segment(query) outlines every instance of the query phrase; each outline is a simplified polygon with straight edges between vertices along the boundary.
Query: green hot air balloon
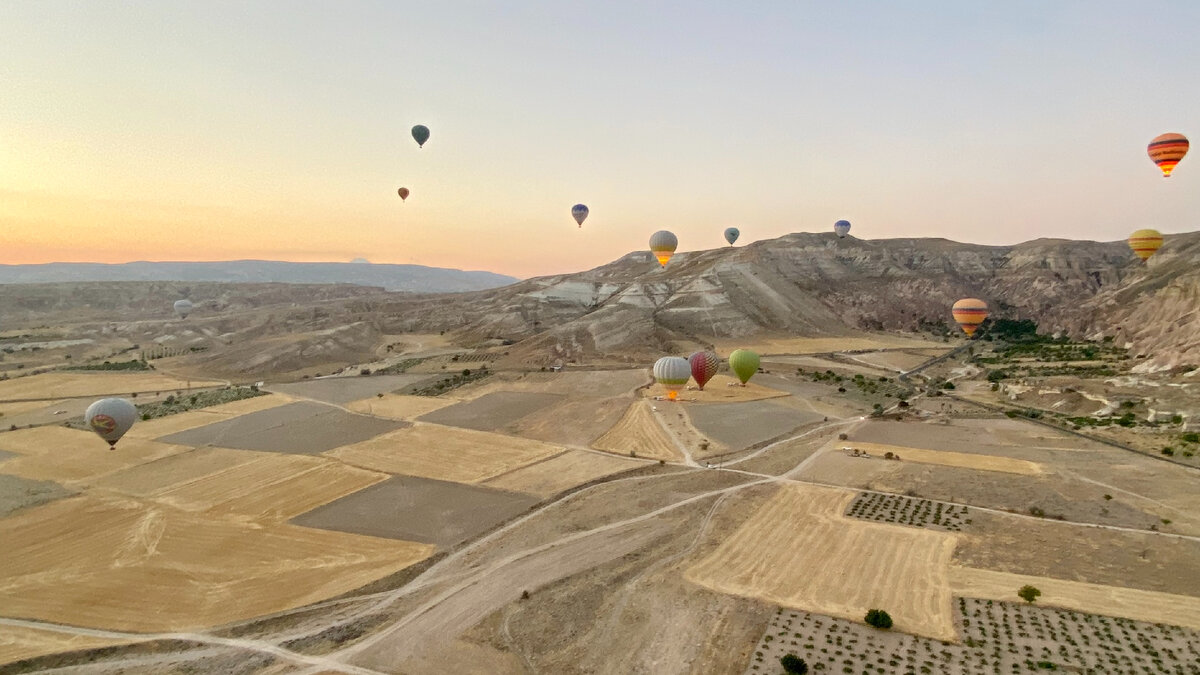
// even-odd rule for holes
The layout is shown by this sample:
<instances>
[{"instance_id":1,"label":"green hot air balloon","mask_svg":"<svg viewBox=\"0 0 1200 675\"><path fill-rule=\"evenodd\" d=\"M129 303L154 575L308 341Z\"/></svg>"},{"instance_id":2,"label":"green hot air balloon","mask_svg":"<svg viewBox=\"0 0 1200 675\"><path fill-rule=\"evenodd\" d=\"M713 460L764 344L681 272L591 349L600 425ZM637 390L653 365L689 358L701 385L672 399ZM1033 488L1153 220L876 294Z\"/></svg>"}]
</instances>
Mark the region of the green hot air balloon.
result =
<instances>
[{"instance_id":1,"label":"green hot air balloon","mask_svg":"<svg viewBox=\"0 0 1200 675\"><path fill-rule=\"evenodd\" d=\"M424 143L427 142L430 136L430 130L425 125L417 125L412 128L412 135L414 139L419 145L419 147L423 147Z\"/></svg>"},{"instance_id":2,"label":"green hot air balloon","mask_svg":"<svg viewBox=\"0 0 1200 675\"><path fill-rule=\"evenodd\" d=\"M758 354L752 351L745 349L737 349L731 353L728 359L730 367L744 386L748 381L758 370L760 363L760 359Z\"/></svg>"}]
</instances>

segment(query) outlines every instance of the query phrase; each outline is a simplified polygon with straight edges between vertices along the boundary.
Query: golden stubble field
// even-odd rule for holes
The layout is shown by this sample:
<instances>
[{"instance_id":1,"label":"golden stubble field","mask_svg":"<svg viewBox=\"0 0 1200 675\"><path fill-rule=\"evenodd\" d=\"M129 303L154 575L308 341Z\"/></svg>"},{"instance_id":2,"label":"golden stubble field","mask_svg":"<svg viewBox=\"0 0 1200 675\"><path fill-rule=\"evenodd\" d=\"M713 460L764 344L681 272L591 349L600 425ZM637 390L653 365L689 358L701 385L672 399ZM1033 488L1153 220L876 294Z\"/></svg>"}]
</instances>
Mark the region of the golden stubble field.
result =
<instances>
[{"instance_id":1,"label":"golden stubble field","mask_svg":"<svg viewBox=\"0 0 1200 675\"><path fill-rule=\"evenodd\" d=\"M836 447L849 447L868 452L875 458L883 458L888 451L899 456L901 461L905 461L959 467L978 470L994 471L1024 475L1035 476L1042 473L1042 467L1036 462L994 455L965 453L943 450L934 450L876 443L862 442L838 441Z\"/></svg>"},{"instance_id":2,"label":"golden stubble field","mask_svg":"<svg viewBox=\"0 0 1200 675\"><path fill-rule=\"evenodd\" d=\"M892 615L897 630L944 640L956 640L951 603L951 590L947 573L956 541L954 536L935 531L856 521L841 515L856 493L848 490L797 484L785 485L714 552L687 570L686 579L716 591L758 598L765 601L818 613L860 621L868 609L884 608Z\"/></svg>"},{"instance_id":3,"label":"golden stubble field","mask_svg":"<svg viewBox=\"0 0 1200 675\"><path fill-rule=\"evenodd\" d=\"M225 382L197 379L189 381L152 372L119 373L101 372L54 372L0 381L0 400L27 399L53 399L75 397L112 395L117 396L127 396L133 392L145 392L185 390L190 384L190 388L206 388L223 386Z\"/></svg>"},{"instance_id":4,"label":"golden stubble field","mask_svg":"<svg viewBox=\"0 0 1200 675\"><path fill-rule=\"evenodd\" d=\"M643 400L632 403L622 418L607 432L591 444L593 448L628 456L632 451L638 457L672 461L683 459L673 440L672 440L654 415L650 401ZM665 401L660 405L669 405Z\"/></svg>"}]
</instances>

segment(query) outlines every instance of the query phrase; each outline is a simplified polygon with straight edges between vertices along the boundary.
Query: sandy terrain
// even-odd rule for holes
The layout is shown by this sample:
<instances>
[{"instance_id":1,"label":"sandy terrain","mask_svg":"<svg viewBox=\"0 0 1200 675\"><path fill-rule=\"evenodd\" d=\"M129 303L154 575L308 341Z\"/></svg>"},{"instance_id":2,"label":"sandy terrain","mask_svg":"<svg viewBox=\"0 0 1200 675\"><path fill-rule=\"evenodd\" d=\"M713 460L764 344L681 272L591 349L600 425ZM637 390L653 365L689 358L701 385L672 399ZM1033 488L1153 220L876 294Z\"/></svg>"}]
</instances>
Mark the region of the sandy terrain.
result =
<instances>
[{"instance_id":1,"label":"sandy terrain","mask_svg":"<svg viewBox=\"0 0 1200 675\"><path fill-rule=\"evenodd\" d=\"M38 480L52 480L67 486L77 483L85 483L126 468L185 451L187 447L139 439L123 439L114 451L92 432L55 426L47 426L0 434L0 448L17 454L0 465L5 473Z\"/></svg>"},{"instance_id":2,"label":"sandy terrain","mask_svg":"<svg viewBox=\"0 0 1200 675\"><path fill-rule=\"evenodd\" d=\"M718 354L726 354L735 349L741 348L750 349L762 355L773 354L805 354L870 349L931 348L949 349L944 343L896 335L876 334L860 334L856 336L817 338L770 338L718 339L716 345Z\"/></svg>"},{"instance_id":3,"label":"sandy terrain","mask_svg":"<svg viewBox=\"0 0 1200 675\"><path fill-rule=\"evenodd\" d=\"M769 398L788 396L788 392L775 389L758 384L753 377L744 387L736 377L718 373L707 383L704 390L696 389L693 381L687 388L679 392L679 397L682 401L712 403L729 403L743 401L754 401ZM668 393L663 386L657 383L641 391L641 395L646 398L665 397Z\"/></svg>"},{"instance_id":4,"label":"sandy terrain","mask_svg":"<svg viewBox=\"0 0 1200 675\"><path fill-rule=\"evenodd\" d=\"M543 498L549 497L577 485L611 474L643 466L639 461L575 450L570 450L552 457L497 476L485 482L484 486L530 494Z\"/></svg>"},{"instance_id":5,"label":"sandy terrain","mask_svg":"<svg viewBox=\"0 0 1200 675\"><path fill-rule=\"evenodd\" d=\"M346 407L351 410L359 413L399 420L411 421L420 416L457 403L458 399L446 396L433 397L390 394L386 394L382 397L371 397L349 403Z\"/></svg>"},{"instance_id":6,"label":"sandy terrain","mask_svg":"<svg viewBox=\"0 0 1200 675\"><path fill-rule=\"evenodd\" d=\"M161 441L196 447L207 445L259 451L304 454L316 454L344 445L366 440L406 426L403 422L349 413L320 403L301 401L244 415L162 437Z\"/></svg>"},{"instance_id":7,"label":"sandy terrain","mask_svg":"<svg viewBox=\"0 0 1200 675\"><path fill-rule=\"evenodd\" d=\"M453 546L527 510L537 502L536 498L519 493L409 476L395 476L388 480L308 512L294 519L292 523L308 527L434 544L440 547Z\"/></svg>"},{"instance_id":8,"label":"sandy terrain","mask_svg":"<svg viewBox=\"0 0 1200 675\"><path fill-rule=\"evenodd\" d=\"M681 459L680 452L655 418L651 408L651 402L643 400L633 403L617 424L592 444L594 448L628 456L632 451L639 457L670 460ZM669 405L665 402L658 405Z\"/></svg>"},{"instance_id":9,"label":"sandy terrain","mask_svg":"<svg viewBox=\"0 0 1200 675\"><path fill-rule=\"evenodd\" d=\"M325 454L350 464L377 471L466 483L477 483L563 451L562 447L504 435L417 422L412 426L361 442L337 448Z\"/></svg>"},{"instance_id":10,"label":"sandy terrain","mask_svg":"<svg viewBox=\"0 0 1200 675\"><path fill-rule=\"evenodd\" d=\"M133 392L149 392L188 389L188 381L152 372L120 373L109 371L91 372L54 372L0 381L0 401L27 399L48 399L95 396L99 398L106 395L127 396ZM190 382L191 389L224 386L223 382L196 379Z\"/></svg>"},{"instance_id":11,"label":"sandy terrain","mask_svg":"<svg viewBox=\"0 0 1200 675\"><path fill-rule=\"evenodd\" d=\"M523 417L560 401L561 397L555 394L526 392L494 391L473 399L435 410L421 417L420 421L443 425L483 431L495 431L518 420Z\"/></svg>"},{"instance_id":12,"label":"sandy terrain","mask_svg":"<svg viewBox=\"0 0 1200 675\"><path fill-rule=\"evenodd\" d=\"M950 570L950 583L956 595L995 600L1020 601L1015 592L1024 585L1032 585L1042 591L1042 596L1036 601L1041 604L1108 616L1116 616L1153 623L1164 623L1200 630L1200 597L1176 595L1111 586L1106 586L954 566Z\"/></svg>"},{"instance_id":13,"label":"sandy terrain","mask_svg":"<svg viewBox=\"0 0 1200 675\"><path fill-rule=\"evenodd\" d=\"M37 656L75 650L80 650L127 643L127 641L75 635L66 635L57 632L40 630L32 628L12 626L0 626L0 665Z\"/></svg>"},{"instance_id":14,"label":"sandy terrain","mask_svg":"<svg viewBox=\"0 0 1200 675\"><path fill-rule=\"evenodd\" d=\"M687 570L687 579L714 590L748 596L796 608L860 621L870 608L886 608L892 616L897 630L947 640L956 639L952 618L950 589L946 575L955 543L955 536L931 531L862 522L841 516L855 493L837 489L791 484L784 487L713 553Z\"/></svg>"},{"instance_id":15,"label":"sandy terrain","mask_svg":"<svg viewBox=\"0 0 1200 675\"><path fill-rule=\"evenodd\" d=\"M933 450L875 443L845 441L845 446L868 452L875 458L882 459L887 452L898 454L903 462L915 462L1027 475L1037 475L1042 473L1041 465L1029 461L989 455L970 454L943 450Z\"/></svg>"},{"instance_id":16,"label":"sandy terrain","mask_svg":"<svg viewBox=\"0 0 1200 675\"><path fill-rule=\"evenodd\" d=\"M80 496L28 509L0 521L0 586L5 592L4 612L8 615L117 630L150 631L196 629L293 607L345 592L421 560L432 552L431 546L283 525L265 527L121 499Z\"/></svg>"},{"instance_id":17,"label":"sandy terrain","mask_svg":"<svg viewBox=\"0 0 1200 675\"><path fill-rule=\"evenodd\" d=\"M357 375L332 377L285 384L273 384L269 386L270 390L284 393L299 398L307 398L342 405L382 393L394 391L427 378L427 375L398 374L394 375L363 376Z\"/></svg>"}]
</instances>

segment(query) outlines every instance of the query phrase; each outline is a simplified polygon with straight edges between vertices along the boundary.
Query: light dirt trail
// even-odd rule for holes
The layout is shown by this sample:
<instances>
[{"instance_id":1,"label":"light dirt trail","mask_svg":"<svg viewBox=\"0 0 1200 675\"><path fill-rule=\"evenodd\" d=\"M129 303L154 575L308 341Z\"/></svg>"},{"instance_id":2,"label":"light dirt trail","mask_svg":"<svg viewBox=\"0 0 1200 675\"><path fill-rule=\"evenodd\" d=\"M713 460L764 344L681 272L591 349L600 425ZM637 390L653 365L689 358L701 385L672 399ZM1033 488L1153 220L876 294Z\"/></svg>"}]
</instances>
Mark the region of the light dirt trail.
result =
<instances>
[{"instance_id":1,"label":"light dirt trail","mask_svg":"<svg viewBox=\"0 0 1200 675\"><path fill-rule=\"evenodd\" d=\"M667 426L658 412L656 407L652 407L655 420L663 431L671 440L684 457L684 465L689 467L700 468L701 464L697 463L686 446Z\"/></svg>"},{"instance_id":2,"label":"light dirt trail","mask_svg":"<svg viewBox=\"0 0 1200 675\"><path fill-rule=\"evenodd\" d=\"M175 632L171 633L131 633L84 628L44 622L15 619L0 618L0 625L48 630L68 634L114 639L141 641L170 640L181 640L234 648L266 654L302 665L357 675L383 675L377 671L341 663L325 657L302 654L285 649L264 641L220 637L202 633Z\"/></svg>"}]
</instances>

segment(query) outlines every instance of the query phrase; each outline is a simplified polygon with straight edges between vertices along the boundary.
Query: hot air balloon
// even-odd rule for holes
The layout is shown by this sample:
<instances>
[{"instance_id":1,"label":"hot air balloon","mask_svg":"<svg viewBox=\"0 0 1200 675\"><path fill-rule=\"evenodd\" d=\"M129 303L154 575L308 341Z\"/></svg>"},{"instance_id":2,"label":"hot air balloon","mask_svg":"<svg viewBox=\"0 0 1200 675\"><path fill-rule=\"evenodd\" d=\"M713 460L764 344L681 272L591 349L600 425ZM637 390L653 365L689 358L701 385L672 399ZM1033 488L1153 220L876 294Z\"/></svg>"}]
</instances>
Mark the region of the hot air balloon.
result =
<instances>
[{"instance_id":1,"label":"hot air balloon","mask_svg":"<svg viewBox=\"0 0 1200 675\"><path fill-rule=\"evenodd\" d=\"M844 238L852 226L848 220L837 220L834 225L834 231L839 238Z\"/></svg>"},{"instance_id":2,"label":"hot air balloon","mask_svg":"<svg viewBox=\"0 0 1200 675\"><path fill-rule=\"evenodd\" d=\"M1189 142L1187 138L1181 134L1173 133L1165 133L1153 139L1147 148L1148 155L1161 170L1164 178L1168 178L1176 166L1188 152Z\"/></svg>"},{"instance_id":3,"label":"hot air balloon","mask_svg":"<svg viewBox=\"0 0 1200 675\"><path fill-rule=\"evenodd\" d=\"M724 236L727 242L732 246L740 235L739 229L735 227L730 227L725 229Z\"/></svg>"},{"instance_id":4,"label":"hot air balloon","mask_svg":"<svg viewBox=\"0 0 1200 675\"><path fill-rule=\"evenodd\" d=\"M113 447L132 426L138 417L136 407L130 401L120 398L105 398L92 403L85 412L85 422L90 428Z\"/></svg>"},{"instance_id":5,"label":"hot air balloon","mask_svg":"<svg viewBox=\"0 0 1200 675\"><path fill-rule=\"evenodd\" d=\"M744 387L748 381L758 370L760 363L760 358L758 354L752 351L745 349L737 349L731 353L728 359L729 363L731 369L739 379Z\"/></svg>"},{"instance_id":6,"label":"hot air balloon","mask_svg":"<svg viewBox=\"0 0 1200 675\"><path fill-rule=\"evenodd\" d=\"M964 298L954 303L952 307L952 315L954 319L968 336L972 337L981 323L988 317L989 313L987 303L982 300L974 298Z\"/></svg>"},{"instance_id":7,"label":"hot air balloon","mask_svg":"<svg viewBox=\"0 0 1200 675\"><path fill-rule=\"evenodd\" d=\"M650 238L649 243L650 249L654 254L661 266L665 267L668 262L674 254L678 244L677 236L670 232L665 230L661 230L654 233Z\"/></svg>"},{"instance_id":8,"label":"hot air balloon","mask_svg":"<svg viewBox=\"0 0 1200 675\"><path fill-rule=\"evenodd\" d=\"M1163 237L1158 231L1151 229L1143 229L1133 232L1128 239L1128 244L1133 251L1142 261L1146 261L1150 257L1163 245Z\"/></svg>"},{"instance_id":9,"label":"hot air balloon","mask_svg":"<svg viewBox=\"0 0 1200 675\"><path fill-rule=\"evenodd\" d=\"M424 143L427 142L430 136L430 131L425 125L417 125L412 128L412 136L417 143L418 141L419 147L423 147Z\"/></svg>"},{"instance_id":10,"label":"hot air balloon","mask_svg":"<svg viewBox=\"0 0 1200 675\"><path fill-rule=\"evenodd\" d=\"M190 300L182 299L175 302L173 306L174 310L181 318L186 319L193 308L193 304Z\"/></svg>"},{"instance_id":11,"label":"hot air balloon","mask_svg":"<svg viewBox=\"0 0 1200 675\"><path fill-rule=\"evenodd\" d=\"M398 189L398 194L403 201L407 199L410 194L410 190L406 187L402 187Z\"/></svg>"},{"instance_id":12,"label":"hot air balloon","mask_svg":"<svg viewBox=\"0 0 1200 675\"><path fill-rule=\"evenodd\" d=\"M668 393L668 399L673 401L677 399L678 391L687 383L691 373L691 367L688 360L678 357L662 357L654 364L653 374L657 382L663 385Z\"/></svg>"},{"instance_id":13,"label":"hot air balloon","mask_svg":"<svg viewBox=\"0 0 1200 675\"><path fill-rule=\"evenodd\" d=\"M587 206L583 204L577 204L572 207L571 212L572 216L576 221L579 227L581 228L582 224L589 214L589 210Z\"/></svg>"},{"instance_id":14,"label":"hot air balloon","mask_svg":"<svg viewBox=\"0 0 1200 675\"><path fill-rule=\"evenodd\" d=\"M698 385L701 392L704 388L704 385L717 373L720 362L719 357L714 353L710 351L697 351L691 355L688 359L691 371L691 375Z\"/></svg>"}]
</instances>

